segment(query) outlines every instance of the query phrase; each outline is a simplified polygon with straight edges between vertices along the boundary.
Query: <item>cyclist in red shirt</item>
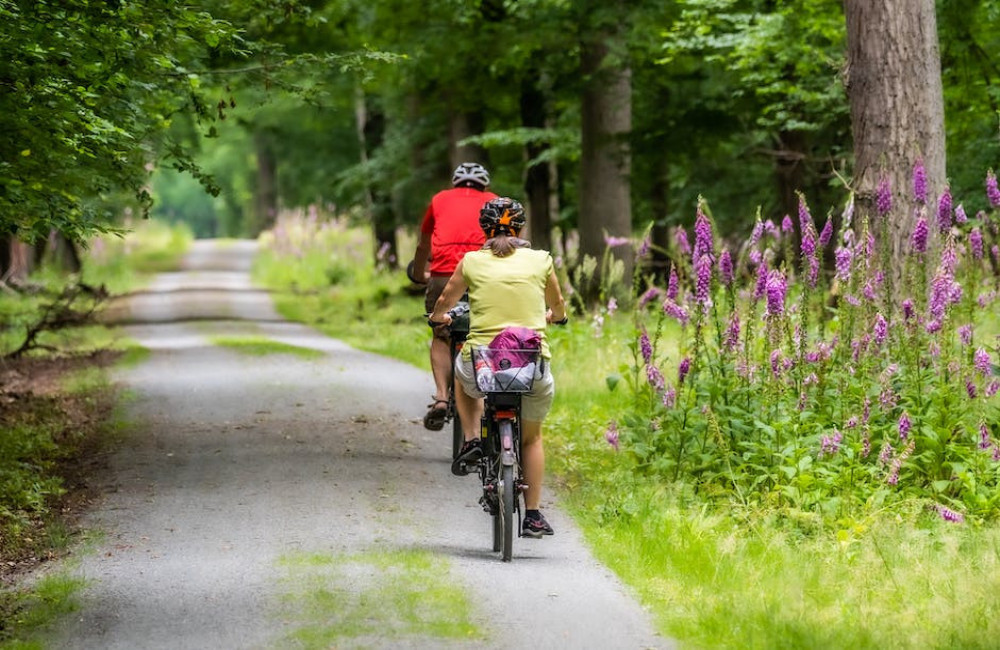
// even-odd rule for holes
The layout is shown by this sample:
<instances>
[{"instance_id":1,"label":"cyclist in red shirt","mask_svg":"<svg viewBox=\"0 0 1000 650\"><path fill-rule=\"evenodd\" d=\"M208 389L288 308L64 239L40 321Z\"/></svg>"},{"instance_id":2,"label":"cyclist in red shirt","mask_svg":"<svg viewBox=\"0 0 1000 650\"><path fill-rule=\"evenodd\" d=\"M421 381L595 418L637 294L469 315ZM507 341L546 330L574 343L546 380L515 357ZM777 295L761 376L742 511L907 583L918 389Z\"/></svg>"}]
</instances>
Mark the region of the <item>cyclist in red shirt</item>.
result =
<instances>
[{"instance_id":1,"label":"cyclist in red shirt","mask_svg":"<svg viewBox=\"0 0 1000 650\"><path fill-rule=\"evenodd\" d=\"M422 221L420 239L408 271L413 282L426 283L425 312L431 313L441 292L465 253L482 248L485 238L479 223L480 210L485 203L498 197L487 189L491 180L488 172L481 164L468 162L458 165L452 176L453 188L439 192L433 196ZM430 348L430 361L435 384L435 393L423 420L425 427L430 430L442 430L447 411L448 379L450 375L451 362L447 327L435 328Z\"/></svg>"}]
</instances>

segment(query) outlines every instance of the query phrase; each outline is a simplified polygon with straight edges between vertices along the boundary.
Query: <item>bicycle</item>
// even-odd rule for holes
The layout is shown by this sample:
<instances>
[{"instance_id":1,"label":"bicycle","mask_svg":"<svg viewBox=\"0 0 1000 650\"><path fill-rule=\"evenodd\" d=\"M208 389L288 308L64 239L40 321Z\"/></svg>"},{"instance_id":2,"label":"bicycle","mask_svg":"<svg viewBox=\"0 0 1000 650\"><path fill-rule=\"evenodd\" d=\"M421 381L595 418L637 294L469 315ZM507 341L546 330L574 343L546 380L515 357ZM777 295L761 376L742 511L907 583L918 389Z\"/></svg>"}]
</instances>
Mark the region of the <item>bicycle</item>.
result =
<instances>
[{"instance_id":1,"label":"bicycle","mask_svg":"<svg viewBox=\"0 0 1000 650\"><path fill-rule=\"evenodd\" d=\"M521 460L521 395L531 390L534 379L544 371L544 360L539 360L539 349L510 349L498 350L485 347L477 347L471 351L477 386L484 395L484 412L481 423L481 433L483 456L477 461L483 492L479 502L485 511L492 516L493 552L499 552L504 563L511 561L514 528L520 535L521 515L521 502L519 498L526 488Z\"/></svg>"}]
</instances>

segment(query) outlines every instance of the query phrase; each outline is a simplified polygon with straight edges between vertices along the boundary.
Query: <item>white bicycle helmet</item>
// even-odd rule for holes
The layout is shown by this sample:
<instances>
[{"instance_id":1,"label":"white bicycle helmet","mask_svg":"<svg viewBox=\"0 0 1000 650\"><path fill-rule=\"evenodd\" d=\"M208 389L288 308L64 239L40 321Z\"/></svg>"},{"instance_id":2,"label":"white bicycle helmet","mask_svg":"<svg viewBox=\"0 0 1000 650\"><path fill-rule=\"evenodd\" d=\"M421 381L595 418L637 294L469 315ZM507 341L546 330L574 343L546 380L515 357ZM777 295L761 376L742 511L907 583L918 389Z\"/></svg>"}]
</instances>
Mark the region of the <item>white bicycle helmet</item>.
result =
<instances>
[{"instance_id":1,"label":"white bicycle helmet","mask_svg":"<svg viewBox=\"0 0 1000 650\"><path fill-rule=\"evenodd\" d=\"M488 171L480 164L471 162L466 162L459 165L455 170L452 177L453 186L457 187L473 185L484 189L490 185L490 176Z\"/></svg>"}]
</instances>

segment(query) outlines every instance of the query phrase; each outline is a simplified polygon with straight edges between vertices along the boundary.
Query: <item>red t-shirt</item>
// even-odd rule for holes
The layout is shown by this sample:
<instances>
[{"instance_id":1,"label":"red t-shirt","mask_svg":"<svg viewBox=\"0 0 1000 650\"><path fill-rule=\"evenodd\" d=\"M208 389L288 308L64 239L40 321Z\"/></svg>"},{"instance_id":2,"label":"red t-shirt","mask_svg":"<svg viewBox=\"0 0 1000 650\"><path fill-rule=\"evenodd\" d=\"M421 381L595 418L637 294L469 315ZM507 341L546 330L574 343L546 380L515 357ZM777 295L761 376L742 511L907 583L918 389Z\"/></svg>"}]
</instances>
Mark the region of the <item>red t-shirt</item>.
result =
<instances>
[{"instance_id":1,"label":"red t-shirt","mask_svg":"<svg viewBox=\"0 0 1000 650\"><path fill-rule=\"evenodd\" d=\"M497 197L492 192L463 187L444 190L434 195L426 212L421 227L421 232L431 234L431 256L429 271L432 276L450 276L466 252L480 249L485 241L485 235L479 225L480 210L485 203Z\"/></svg>"}]
</instances>

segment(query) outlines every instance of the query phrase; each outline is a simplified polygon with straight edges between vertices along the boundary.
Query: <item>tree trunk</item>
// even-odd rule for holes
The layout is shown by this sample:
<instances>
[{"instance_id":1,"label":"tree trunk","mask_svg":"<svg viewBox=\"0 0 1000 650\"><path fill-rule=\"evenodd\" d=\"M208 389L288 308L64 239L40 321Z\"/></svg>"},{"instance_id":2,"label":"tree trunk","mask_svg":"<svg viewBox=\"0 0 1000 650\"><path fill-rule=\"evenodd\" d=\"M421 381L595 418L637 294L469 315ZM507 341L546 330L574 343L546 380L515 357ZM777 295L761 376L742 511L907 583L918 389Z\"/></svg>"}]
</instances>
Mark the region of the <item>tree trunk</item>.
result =
<instances>
[{"instance_id":1,"label":"tree trunk","mask_svg":"<svg viewBox=\"0 0 1000 650\"><path fill-rule=\"evenodd\" d=\"M488 157L485 150L480 145L472 144L459 144L462 140L473 135L478 135L482 133L484 124L484 118L481 112L475 111L464 112L460 111L453 111L449 117L449 158L451 166L449 173L463 162L478 162L488 168Z\"/></svg>"},{"instance_id":2,"label":"tree trunk","mask_svg":"<svg viewBox=\"0 0 1000 650\"><path fill-rule=\"evenodd\" d=\"M259 128L254 133L254 138L257 160L257 182L255 190L255 227L251 234L255 235L274 226L278 210L277 173L277 163L273 140L275 134L268 128Z\"/></svg>"},{"instance_id":3,"label":"tree trunk","mask_svg":"<svg viewBox=\"0 0 1000 650\"><path fill-rule=\"evenodd\" d=\"M628 139L631 128L631 69L628 63L625 39L625 27L619 23L594 30L581 44L581 65L585 80L581 110L581 163L579 224L581 253L601 260L607 247L603 236L626 237L631 236L630 167L630 153ZM626 264L624 282L629 283L634 259L632 250L625 246L613 248L612 253ZM585 297L591 304L597 298L600 278L595 278L595 285L586 288Z\"/></svg>"},{"instance_id":4,"label":"tree trunk","mask_svg":"<svg viewBox=\"0 0 1000 650\"><path fill-rule=\"evenodd\" d=\"M74 242L58 231L52 231L48 239L35 248L36 259L45 261L61 271L75 273L81 270L81 262L77 248Z\"/></svg>"},{"instance_id":5,"label":"tree trunk","mask_svg":"<svg viewBox=\"0 0 1000 650\"><path fill-rule=\"evenodd\" d=\"M945 187L946 173L943 93L934 0L844 0L847 29L848 63L845 79L850 105L855 157L854 184L857 214L876 217L875 197L880 180L884 176L892 186L893 206L890 220L876 225L890 238L894 260L901 260L914 224L916 203L912 190L912 167L917 158L923 159L927 174L929 202L934 203Z\"/></svg>"},{"instance_id":6,"label":"tree trunk","mask_svg":"<svg viewBox=\"0 0 1000 650\"><path fill-rule=\"evenodd\" d=\"M550 214L552 187L549 162L529 163L549 148L549 144L536 142L525 145L525 153L528 163L525 176L525 192L528 221L524 237L530 240L535 249L551 250L552 242L551 236L552 222ZM522 83L520 105L522 126L541 129L546 127L546 113L545 98L537 83L537 74L529 72Z\"/></svg>"},{"instance_id":7,"label":"tree trunk","mask_svg":"<svg viewBox=\"0 0 1000 650\"><path fill-rule=\"evenodd\" d=\"M10 236L5 247L7 260L0 281L14 285L21 284L25 282L35 266L35 247Z\"/></svg>"},{"instance_id":8,"label":"tree trunk","mask_svg":"<svg viewBox=\"0 0 1000 650\"><path fill-rule=\"evenodd\" d=\"M376 265L394 269L398 268L398 245L396 231L395 211L391 194L384 189L385 184L372 182L370 176L366 182L365 195L366 202L373 229L375 248L374 252ZM362 164L366 164L375 150L383 143L386 121L384 113L380 110L371 108L363 91L359 87L356 97L355 109Z\"/></svg>"}]
</instances>

